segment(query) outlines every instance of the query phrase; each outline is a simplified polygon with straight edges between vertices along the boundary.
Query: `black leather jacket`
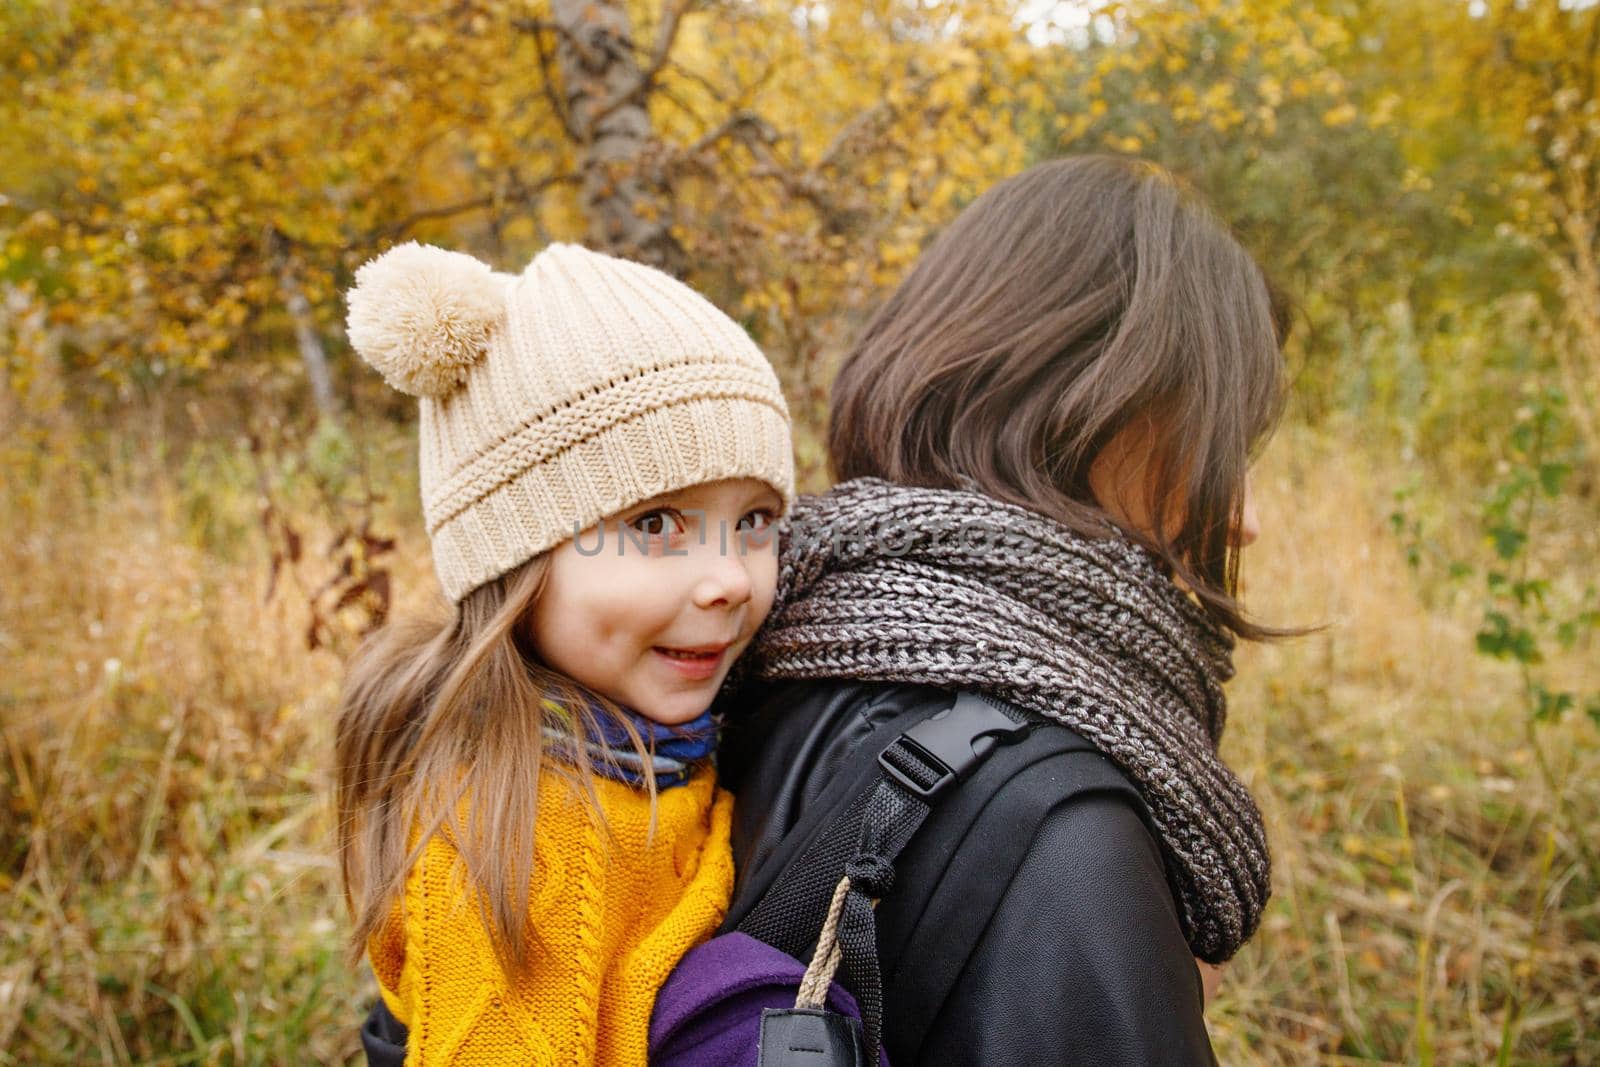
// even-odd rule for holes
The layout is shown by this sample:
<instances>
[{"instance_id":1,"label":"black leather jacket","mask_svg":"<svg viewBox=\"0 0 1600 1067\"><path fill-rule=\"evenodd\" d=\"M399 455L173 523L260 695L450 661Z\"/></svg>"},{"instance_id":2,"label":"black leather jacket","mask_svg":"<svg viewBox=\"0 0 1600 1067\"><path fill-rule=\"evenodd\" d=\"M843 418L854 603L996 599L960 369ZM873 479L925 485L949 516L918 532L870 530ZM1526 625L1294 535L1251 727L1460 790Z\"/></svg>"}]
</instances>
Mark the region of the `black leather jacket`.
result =
<instances>
[{"instance_id":1,"label":"black leather jacket","mask_svg":"<svg viewBox=\"0 0 1600 1067\"><path fill-rule=\"evenodd\" d=\"M1046 1064L1214 1064L1202 1013L1202 981L1181 932L1159 849L1142 803L1124 776L1088 743L1053 724L1035 729L1063 731L1074 742L1064 754L1057 734L1052 755L1042 757L1042 736L998 751L937 805L899 859L894 887L876 911L885 1010L884 1043L894 1067L1035 1067ZM862 767L860 745L882 747L929 708L949 705L954 694L926 687L807 680L747 691L728 703L731 723L718 760L725 783L737 796L733 848L739 877L726 929L734 928L801 845L793 831L812 805L833 803L856 783L837 780L842 767ZM1034 827L1023 840L1018 825Z\"/></svg>"}]
</instances>

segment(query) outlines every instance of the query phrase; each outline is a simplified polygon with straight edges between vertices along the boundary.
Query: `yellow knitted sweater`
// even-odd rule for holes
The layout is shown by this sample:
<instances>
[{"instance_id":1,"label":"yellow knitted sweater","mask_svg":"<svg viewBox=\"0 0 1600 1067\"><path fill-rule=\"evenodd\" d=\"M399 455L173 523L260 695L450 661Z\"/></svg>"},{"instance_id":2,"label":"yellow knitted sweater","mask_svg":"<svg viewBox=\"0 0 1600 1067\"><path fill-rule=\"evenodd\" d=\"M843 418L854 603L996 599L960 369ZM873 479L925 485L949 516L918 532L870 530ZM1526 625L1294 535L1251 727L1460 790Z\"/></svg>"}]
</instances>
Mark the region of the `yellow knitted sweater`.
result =
<instances>
[{"instance_id":1,"label":"yellow knitted sweater","mask_svg":"<svg viewBox=\"0 0 1600 1067\"><path fill-rule=\"evenodd\" d=\"M659 793L654 836L649 835L649 795L625 783L597 778L595 786L609 829L610 842L594 824L583 800L552 774L540 784L535 877L530 894L531 965L526 980L507 984L483 927L475 899L465 890L453 845L437 834L407 878L403 905L368 943L369 955L388 1008L408 1027L407 1065L565 1065L641 1067L646 1064L648 1026L656 993L684 952L713 933L729 905L733 876L729 839L733 797L714 787L715 773L707 766L682 785Z\"/></svg>"}]
</instances>

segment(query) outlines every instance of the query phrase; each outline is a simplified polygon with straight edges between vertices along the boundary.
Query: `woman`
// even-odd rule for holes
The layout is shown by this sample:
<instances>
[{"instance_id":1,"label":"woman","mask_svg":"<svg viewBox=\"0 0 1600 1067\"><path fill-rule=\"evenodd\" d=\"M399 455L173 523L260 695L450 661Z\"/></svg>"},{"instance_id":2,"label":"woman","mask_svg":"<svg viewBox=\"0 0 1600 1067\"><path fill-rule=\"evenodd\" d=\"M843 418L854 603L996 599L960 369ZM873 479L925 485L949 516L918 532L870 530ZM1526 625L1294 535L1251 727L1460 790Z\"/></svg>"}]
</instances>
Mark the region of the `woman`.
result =
<instances>
[{"instance_id":1,"label":"woman","mask_svg":"<svg viewBox=\"0 0 1600 1067\"><path fill-rule=\"evenodd\" d=\"M1198 959L1220 964L1254 933L1269 892L1269 857L1259 813L1247 791L1217 757L1233 641L1272 635L1246 617L1236 597L1239 551L1256 535L1247 466L1282 410L1284 315L1259 267L1206 207L1162 169L1132 160L1086 156L1040 165L989 190L937 240L868 326L834 383L828 449L839 487L796 507L775 606L750 660L750 678L726 704L733 726L720 771L737 796L733 847L740 878L725 930L747 923L763 894L807 858L819 811L839 810L878 750L965 691L983 694L1034 726L1026 744L986 763L935 807L875 892L884 1046L892 1064L1210 1063ZM1037 808L1020 821L1008 790Z\"/></svg>"}]
</instances>

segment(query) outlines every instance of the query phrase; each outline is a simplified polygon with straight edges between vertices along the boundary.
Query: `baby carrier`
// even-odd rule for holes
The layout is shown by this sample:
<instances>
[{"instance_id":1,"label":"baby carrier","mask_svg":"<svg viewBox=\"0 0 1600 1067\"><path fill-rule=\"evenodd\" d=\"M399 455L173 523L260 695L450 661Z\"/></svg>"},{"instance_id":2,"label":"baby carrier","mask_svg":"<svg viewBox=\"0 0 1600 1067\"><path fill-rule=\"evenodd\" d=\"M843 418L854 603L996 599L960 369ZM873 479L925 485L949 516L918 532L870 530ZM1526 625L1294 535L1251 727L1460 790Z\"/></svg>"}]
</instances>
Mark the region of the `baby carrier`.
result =
<instances>
[{"instance_id":1,"label":"baby carrier","mask_svg":"<svg viewBox=\"0 0 1600 1067\"><path fill-rule=\"evenodd\" d=\"M873 904L892 889L897 858L938 802L997 749L1033 734L1042 721L1002 702L963 692L952 703L908 727L865 741L840 769L837 780L847 786L824 795L792 831L797 843L792 860L763 868L766 883L744 893L717 936L686 953L658 994L649 1032L650 1062L657 1067L864 1067L888 1062L882 1050L884 1016ZM995 857L998 870L1018 864L1038 822L1060 797L1059 784L1046 803L1027 790L1006 790L1006 811L1015 811L1015 835ZM398 1067L403 1062L405 1031L379 1001L363 1027L362 1037L371 1067ZM982 931L951 927L949 951L927 961L929 982L953 982L968 943ZM1077 743L1068 731L1048 730L1037 733L1035 742L1068 750Z\"/></svg>"}]
</instances>

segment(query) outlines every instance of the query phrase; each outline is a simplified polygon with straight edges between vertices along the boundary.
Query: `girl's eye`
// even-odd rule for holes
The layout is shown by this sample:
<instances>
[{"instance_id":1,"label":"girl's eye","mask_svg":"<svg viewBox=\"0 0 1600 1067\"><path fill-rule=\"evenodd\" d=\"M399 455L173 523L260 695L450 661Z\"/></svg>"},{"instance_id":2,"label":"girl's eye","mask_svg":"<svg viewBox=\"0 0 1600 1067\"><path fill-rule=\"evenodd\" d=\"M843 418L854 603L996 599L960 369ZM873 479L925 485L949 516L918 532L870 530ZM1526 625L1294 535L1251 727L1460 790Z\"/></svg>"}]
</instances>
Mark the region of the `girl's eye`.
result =
<instances>
[{"instance_id":1,"label":"girl's eye","mask_svg":"<svg viewBox=\"0 0 1600 1067\"><path fill-rule=\"evenodd\" d=\"M769 528L775 520L774 513L767 509L761 509L747 513L740 521L739 529L750 532L763 532Z\"/></svg>"},{"instance_id":2,"label":"girl's eye","mask_svg":"<svg viewBox=\"0 0 1600 1067\"><path fill-rule=\"evenodd\" d=\"M643 513L628 521L628 525L633 529L652 537L665 537L683 532L684 526L682 517L675 509L663 508Z\"/></svg>"}]
</instances>

